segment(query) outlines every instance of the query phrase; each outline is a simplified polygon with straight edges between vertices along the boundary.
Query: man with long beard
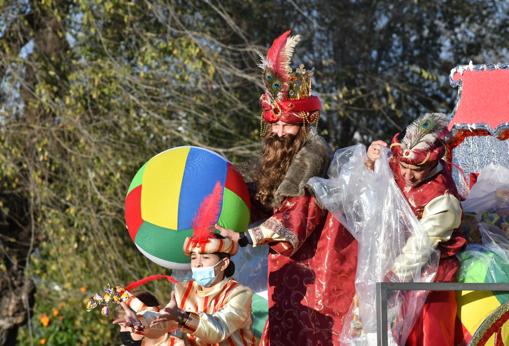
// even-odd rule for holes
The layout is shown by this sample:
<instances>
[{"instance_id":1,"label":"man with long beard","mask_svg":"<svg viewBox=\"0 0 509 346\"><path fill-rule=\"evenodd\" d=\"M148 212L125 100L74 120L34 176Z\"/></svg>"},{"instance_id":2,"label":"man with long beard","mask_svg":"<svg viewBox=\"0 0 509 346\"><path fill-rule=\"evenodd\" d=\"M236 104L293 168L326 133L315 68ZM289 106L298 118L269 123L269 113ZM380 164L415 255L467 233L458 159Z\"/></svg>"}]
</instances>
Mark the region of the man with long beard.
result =
<instances>
[{"instance_id":1,"label":"man with long beard","mask_svg":"<svg viewBox=\"0 0 509 346\"><path fill-rule=\"evenodd\" d=\"M256 191L253 195L254 215L258 211L268 211L271 216L258 226L241 235L237 233L218 227L223 235L239 241L239 245L269 246L268 276L269 317L263 333L261 345L338 345L343 318L353 298L356 264L357 244L348 231L330 214L321 209L312 193L306 187L307 180L314 176L323 176L328 168L331 152L323 138L316 133L315 126L319 119L320 99L311 95L311 74L301 66L294 73L290 66L293 50L300 36L290 36L288 31L275 40L263 62L265 91L260 100L262 111L263 152L256 176Z\"/></svg>"}]
</instances>

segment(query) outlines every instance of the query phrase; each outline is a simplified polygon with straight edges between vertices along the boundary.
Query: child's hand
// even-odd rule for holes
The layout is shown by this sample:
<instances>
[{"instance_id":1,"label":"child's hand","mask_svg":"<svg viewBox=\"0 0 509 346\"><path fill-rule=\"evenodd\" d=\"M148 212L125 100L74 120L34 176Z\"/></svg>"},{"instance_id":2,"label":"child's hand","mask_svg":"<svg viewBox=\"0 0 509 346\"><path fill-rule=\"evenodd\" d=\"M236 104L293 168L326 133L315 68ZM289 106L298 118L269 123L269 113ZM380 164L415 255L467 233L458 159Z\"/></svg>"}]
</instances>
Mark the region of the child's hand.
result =
<instances>
[{"instance_id":1,"label":"child's hand","mask_svg":"<svg viewBox=\"0 0 509 346\"><path fill-rule=\"evenodd\" d=\"M143 327L142 323L138 318L136 314L133 310L129 308L125 302L121 302L120 304L124 311L124 316L113 321L112 323L114 324L118 324L125 327L129 327L133 329L135 333L136 332L139 333L143 331Z\"/></svg>"}]
</instances>

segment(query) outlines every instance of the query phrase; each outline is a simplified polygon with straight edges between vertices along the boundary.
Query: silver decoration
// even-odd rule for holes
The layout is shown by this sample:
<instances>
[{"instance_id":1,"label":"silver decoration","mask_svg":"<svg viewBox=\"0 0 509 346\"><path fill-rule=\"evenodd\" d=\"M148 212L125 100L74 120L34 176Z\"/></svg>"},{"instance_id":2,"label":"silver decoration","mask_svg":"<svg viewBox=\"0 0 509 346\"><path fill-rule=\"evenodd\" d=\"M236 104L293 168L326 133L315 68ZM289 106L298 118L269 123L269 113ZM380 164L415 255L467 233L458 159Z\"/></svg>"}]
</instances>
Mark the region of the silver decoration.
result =
<instances>
[{"instance_id":1,"label":"silver decoration","mask_svg":"<svg viewBox=\"0 0 509 346\"><path fill-rule=\"evenodd\" d=\"M500 63L498 64L488 64L474 65L472 61L470 61L469 65L460 65L452 69L451 70L449 78L450 78L450 83L452 87L456 87L461 84L461 80L457 81L453 79L454 74L458 73L462 76L465 70L474 71L485 71L500 70L509 69L509 64Z\"/></svg>"},{"instance_id":2,"label":"silver decoration","mask_svg":"<svg viewBox=\"0 0 509 346\"><path fill-rule=\"evenodd\" d=\"M478 173L485 167L491 163L500 165L509 168L509 140L503 141L496 138L509 130L509 118L507 122L501 123L494 129L490 128L487 124L481 122L475 123L455 124L451 131L453 138L461 134L466 131L487 131L492 136L476 136L466 137L457 147L453 149L453 163L460 167L464 170L464 176L459 169L453 167L452 172L459 191L462 196L466 196L469 191L469 179L470 173ZM461 65L452 69L450 73L450 86L459 88L455 106L449 117L450 121L453 119L461 101L463 82L461 78L454 80L453 78L456 73L463 75L465 71L477 72L499 70L509 70L509 64L489 64L475 65L471 62L467 65Z\"/></svg>"},{"instance_id":3,"label":"silver decoration","mask_svg":"<svg viewBox=\"0 0 509 346\"><path fill-rule=\"evenodd\" d=\"M475 65L470 61L469 65L461 65L451 69L449 77L451 87L458 87L458 94L454 108L449 117L451 121L454 117L461 101L462 91L462 79L454 80L453 78L456 73L462 75L466 71L475 71L477 72L499 70L509 70L509 64L489 64ZM472 131L477 130L485 130L495 137L502 135L502 133L509 130L509 118L507 122L499 124L495 130L483 123L467 124L455 124L451 131L454 138L459 133L466 130Z\"/></svg>"},{"instance_id":4,"label":"silver decoration","mask_svg":"<svg viewBox=\"0 0 509 346\"><path fill-rule=\"evenodd\" d=\"M453 168L453 177L458 187L460 193L465 197L468 191L468 183L470 173L478 173L483 168L492 163L509 168L509 140L502 141L492 136L477 136L473 137L468 137L458 146L453 150L453 163L460 166L464 171L467 181L467 183L465 183L458 169Z\"/></svg>"}]
</instances>

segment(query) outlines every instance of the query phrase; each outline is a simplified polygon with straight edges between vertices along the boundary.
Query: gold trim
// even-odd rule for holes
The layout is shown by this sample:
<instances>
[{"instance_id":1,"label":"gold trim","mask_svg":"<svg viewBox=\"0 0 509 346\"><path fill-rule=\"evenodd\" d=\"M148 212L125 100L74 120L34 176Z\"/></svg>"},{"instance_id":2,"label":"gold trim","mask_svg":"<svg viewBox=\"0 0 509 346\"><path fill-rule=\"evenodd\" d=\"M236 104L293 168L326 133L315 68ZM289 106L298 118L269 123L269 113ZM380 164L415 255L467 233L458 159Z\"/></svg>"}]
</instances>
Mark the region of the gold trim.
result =
<instances>
[{"instance_id":1,"label":"gold trim","mask_svg":"<svg viewBox=\"0 0 509 346\"><path fill-rule=\"evenodd\" d=\"M264 113L262 110L260 118L260 131L259 133L260 137L264 137L265 136L267 132L268 124L264 119Z\"/></svg>"},{"instance_id":2,"label":"gold trim","mask_svg":"<svg viewBox=\"0 0 509 346\"><path fill-rule=\"evenodd\" d=\"M265 221L261 226L268 228L281 237L285 239L285 241L289 242L295 251L298 247L299 243L298 237L291 230L287 228L277 219L272 217Z\"/></svg>"},{"instance_id":3,"label":"gold trim","mask_svg":"<svg viewBox=\"0 0 509 346\"><path fill-rule=\"evenodd\" d=\"M474 333L468 345L469 346L478 346L481 340L484 336L498 320L502 318L505 313L509 312L509 302L507 302L497 307L495 311L493 312L485 319Z\"/></svg>"},{"instance_id":4,"label":"gold trim","mask_svg":"<svg viewBox=\"0 0 509 346\"><path fill-rule=\"evenodd\" d=\"M417 164L417 166L421 166L423 165L429 160L430 156L430 151L428 151L426 157L421 163Z\"/></svg>"}]
</instances>

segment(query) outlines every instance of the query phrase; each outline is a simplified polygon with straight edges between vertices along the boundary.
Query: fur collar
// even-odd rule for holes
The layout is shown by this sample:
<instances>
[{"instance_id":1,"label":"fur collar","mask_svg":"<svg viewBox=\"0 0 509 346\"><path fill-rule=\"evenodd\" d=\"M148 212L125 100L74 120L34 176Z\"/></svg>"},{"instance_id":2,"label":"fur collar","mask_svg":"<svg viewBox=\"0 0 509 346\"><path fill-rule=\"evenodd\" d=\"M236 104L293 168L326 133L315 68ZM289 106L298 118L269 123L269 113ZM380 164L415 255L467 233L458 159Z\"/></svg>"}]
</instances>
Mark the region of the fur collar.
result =
<instances>
[{"instance_id":1,"label":"fur collar","mask_svg":"<svg viewBox=\"0 0 509 346\"><path fill-rule=\"evenodd\" d=\"M282 201L287 197L292 197L304 195L306 183L311 177L316 176L322 177L326 172L329 165L332 152L323 138L317 134L315 129L311 128L308 139L300 151L295 156L282 182L276 191L274 197L272 208L279 207Z\"/></svg>"}]
</instances>

